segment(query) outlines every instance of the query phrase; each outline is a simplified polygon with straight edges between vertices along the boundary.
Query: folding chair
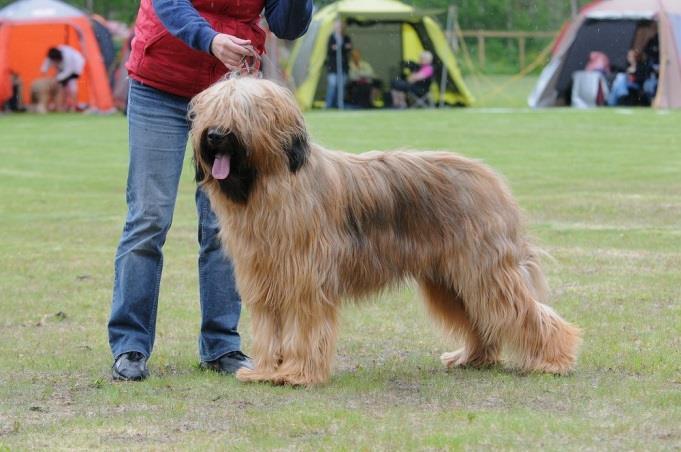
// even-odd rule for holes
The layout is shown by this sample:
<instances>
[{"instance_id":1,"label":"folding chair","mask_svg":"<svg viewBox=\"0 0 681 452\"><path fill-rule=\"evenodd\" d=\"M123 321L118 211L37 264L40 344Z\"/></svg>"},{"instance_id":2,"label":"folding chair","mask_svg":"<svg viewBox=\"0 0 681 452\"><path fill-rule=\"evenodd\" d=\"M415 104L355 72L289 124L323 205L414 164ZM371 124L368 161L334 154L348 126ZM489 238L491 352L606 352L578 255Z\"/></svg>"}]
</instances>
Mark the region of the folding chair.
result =
<instances>
[{"instance_id":1,"label":"folding chair","mask_svg":"<svg viewBox=\"0 0 681 452\"><path fill-rule=\"evenodd\" d=\"M433 108L436 106L430 90L430 86L432 81L432 77L416 83L416 90L411 90L407 93L408 103L410 108Z\"/></svg>"}]
</instances>

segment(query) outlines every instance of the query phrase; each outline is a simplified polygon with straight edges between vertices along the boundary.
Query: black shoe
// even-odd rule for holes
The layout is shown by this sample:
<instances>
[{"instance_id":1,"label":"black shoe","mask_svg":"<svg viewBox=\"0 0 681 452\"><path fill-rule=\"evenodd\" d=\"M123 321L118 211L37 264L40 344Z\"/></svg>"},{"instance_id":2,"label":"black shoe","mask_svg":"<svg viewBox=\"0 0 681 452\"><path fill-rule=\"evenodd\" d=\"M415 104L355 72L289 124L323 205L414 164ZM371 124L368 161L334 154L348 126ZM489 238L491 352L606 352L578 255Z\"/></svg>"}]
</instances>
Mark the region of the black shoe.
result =
<instances>
[{"instance_id":1,"label":"black shoe","mask_svg":"<svg viewBox=\"0 0 681 452\"><path fill-rule=\"evenodd\" d=\"M213 361L201 362L200 367L205 370L211 370L228 374L232 374L241 368L254 369L253 365L249 357L240 351L234 351L228 353Z\"/></svg>"},{"instance_id":2,"label":"black shoe","mask_svg":"<svg viewBox=\"0 0 681 452\"><path fill-rule=\"evenodd\" d=\"M112 370L112 375L114 380L129 381L140 381L146 379L149 375L149 371L146 364L147 358L142 354L138 352L127 352L119 356L114 363Z\"/></svg>"}]
</instances>

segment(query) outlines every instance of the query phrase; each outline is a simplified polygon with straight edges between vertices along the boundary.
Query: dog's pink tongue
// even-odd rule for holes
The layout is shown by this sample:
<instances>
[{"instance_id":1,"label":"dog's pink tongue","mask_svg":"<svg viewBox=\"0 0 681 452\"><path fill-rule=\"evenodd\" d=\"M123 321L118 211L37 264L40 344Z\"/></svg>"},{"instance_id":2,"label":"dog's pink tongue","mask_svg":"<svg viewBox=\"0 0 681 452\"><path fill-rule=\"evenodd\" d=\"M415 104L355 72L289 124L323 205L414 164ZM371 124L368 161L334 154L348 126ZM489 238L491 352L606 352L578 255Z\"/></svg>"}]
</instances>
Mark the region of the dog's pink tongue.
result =
<instances>
[{"instance_id":1,"label":"dog's pink tongue","mask_svg":"<svg viewBox=\"0 0 681 452\"><path fill-rule=\"evenodd\" d=\"M230 157L224 154L216 155L212 168L212 174L213 178L220 180L226 179L228 177L230 169Z\"/></svg>"}]
</instances>

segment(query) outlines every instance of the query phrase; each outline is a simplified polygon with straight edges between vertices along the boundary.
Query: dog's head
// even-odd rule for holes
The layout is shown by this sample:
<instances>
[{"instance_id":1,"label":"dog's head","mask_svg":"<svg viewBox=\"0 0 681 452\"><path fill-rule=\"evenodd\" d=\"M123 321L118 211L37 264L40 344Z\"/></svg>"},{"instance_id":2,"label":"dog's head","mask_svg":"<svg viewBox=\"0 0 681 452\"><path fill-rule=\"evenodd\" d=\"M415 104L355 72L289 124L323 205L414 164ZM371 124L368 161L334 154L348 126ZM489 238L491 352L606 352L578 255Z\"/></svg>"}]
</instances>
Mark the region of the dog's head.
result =
<instances>
[{"instance_id":1,"label":"dog's head","mask_svg":"<svg viewBox=\"0 0 681 452\"><path fill-rule=\"evenodd\" d=\"M253 78L238 78L217 83L197 95L190 104L191 136L197 168L197 178L204 183L217 183L223 193L235 202L245 203L258 178L271 176L278 173L298 171L306 164L310 150L307 134L302 114L290 92L272 82Z\"/></svg>"}]
</instances>

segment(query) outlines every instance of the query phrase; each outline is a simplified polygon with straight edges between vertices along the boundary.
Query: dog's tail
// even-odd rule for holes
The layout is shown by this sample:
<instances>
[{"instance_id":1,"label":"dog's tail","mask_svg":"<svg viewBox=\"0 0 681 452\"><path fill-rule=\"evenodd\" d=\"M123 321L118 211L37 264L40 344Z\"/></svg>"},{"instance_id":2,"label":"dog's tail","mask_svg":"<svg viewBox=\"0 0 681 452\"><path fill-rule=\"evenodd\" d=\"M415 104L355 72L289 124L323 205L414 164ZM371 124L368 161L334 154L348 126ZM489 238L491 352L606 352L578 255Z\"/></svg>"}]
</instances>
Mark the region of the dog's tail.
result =
<instances>
[{"instance_id":1,"label":"dog's tail","mask_svg":"<svg viewBox=\"0 0 681 452\"><path fill-rule=\"evenodd\" d=\"M565 321L550 307L544 303L548 298L548 287L542 270L539 264L539 256L544 253L537 248L528 246L526 257L520 264L520 287L517 293L521 299L516 301L525 306L525 318L519 318L520 324L513 335L511 349L521 368L530 371L542 371L560 374L565 374L573 369L576 361L578 348L581 343L581 331L575 326Z\"/></svg>"}]
</instances>

